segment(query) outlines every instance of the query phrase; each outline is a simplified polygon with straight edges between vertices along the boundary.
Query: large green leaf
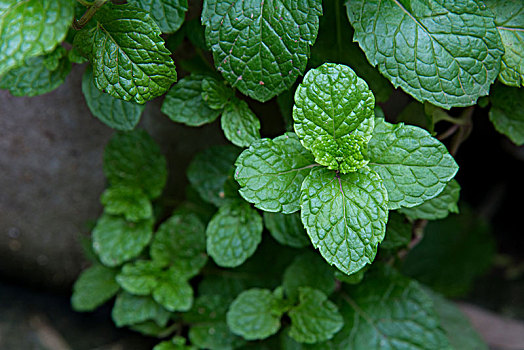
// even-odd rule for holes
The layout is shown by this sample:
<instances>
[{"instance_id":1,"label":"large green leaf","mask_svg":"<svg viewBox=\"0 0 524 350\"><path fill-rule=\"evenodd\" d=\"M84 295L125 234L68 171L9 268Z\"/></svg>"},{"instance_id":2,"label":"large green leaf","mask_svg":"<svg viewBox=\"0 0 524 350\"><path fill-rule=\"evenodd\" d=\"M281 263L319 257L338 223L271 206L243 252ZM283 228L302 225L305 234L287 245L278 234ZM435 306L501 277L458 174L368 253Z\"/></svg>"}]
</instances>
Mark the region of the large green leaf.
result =
<instances>
[{"instance_id":1,"label":"large green leaf","mask_svg":"<svg viewBox=\"0 0 524 350\"><path fill-rule=\"evenodd\" d=\"M198 217L194 214L175 214L161 225L156 233L150 248L150 255L153 260L163 266L171 264L176 267L177 271L187 277L192 277L197 274L207 261L207 255L205 254L206 244L205 227Z\"/></svg>"},{"instance_id":2,"label":"large green leaf","mask_svg":"<svg viewBox=\"0 0 524 350\"><path fill-rule=\"evenodd\" d=\"M105 212L112 215L125 215L126 220L135 222L145 219L151 218L153 214L152 204L146 194L141 190L133 187L121 186L107 188L101 195L101 202L104 206Z\"/></svg>"},{"instance_id":3,"label":"large green leaf","mask_svg":"<svg viewBox=\"0 0 524 350\"><path fill-rule=\"evenodd\" d=\"M0 77L10 70L23 63L30 57L41 55L54 49L65 37L73 19L74 5L72 0L23 0L19 1L7 0L0 0Z\"/></svg>"},{"instance_id":4,"label":"large green leaf","mask_svg":"<svg viewBox=\"0 0 524 350\"><path fill-rule=\"evenodd\" d=\"M71 63L67 57L67 51L59 45L53 52L47 55L26 58L23 63L15 68L10 70L4 75L0 77L0 89L8 89L13 96L34 96L46 93L55 89L64 82L71 69ZM49 66L44 63L52 56L55 56L56 62L55 66Z\"/></svg>"},{"instance_id":5,"label":"large green leaf","mask_svg":"<svg viewBox=\"0 0 524 350\"><path fill-rule=\"evenodd\" d=\"M489 94L489 88L498 75L503 48L499 33L496 28L491 11L477 0L454 1L436 0L347 0L346 5L349 19L355 29L354 40L359 42L370 63L378 68L396 87L400 87L421 102L427 101L435 105L445 108L473 105L479 97Z\"/></svg>"},{"instance_id":6,"label":"large green leaf","mask_svg":"<svg viewBox=\"0 0 524 350\"><path fill-rule=\"evenodd\" d=\"M207 238L207 249L208 253L219 266L228 267L235 267L240 265L254 253L262 238L263 226L262 219L256 210L252 209L246 202L240 201L233 201L223 205L211 220L208 225L206 232Z\"/></svg>"},{"instance_id":7,"label":"large green leaf","mask_svg":"<svg viewBox=\"0 0 524 350\"><path fill-rule=\"evenodd\" d=\"M118 327L133 325L146 321L151 320L155 321L158 326L164 327L167 323L169 319L170 313L150 297L146 296L136 296L126 292L122 292L117 296L112 312L112 316L113 320Z\"/></svg>"},{"instance_id":8,"label":"large green leaf","mask_svg":"<svg viewBox=\"0 0 524 350\"><path fill-rule=\"evenodd\" d=\"M264 224L274 239L278 241L281 244L290 246L296 248L302 248L310 245L310 241L301 221L300 217L300 213L286 214L278 213L264 212Z\"/></svg>"},{"instance_id":9,"label":"large green leaf","mask_svg":"<svg viewBox=\"0 0 524 350\"><path fill-rule=\"evenodd\" d=\"M133 187L142 189L152 200L161 194L167 180L167 169L166 160L162 154L159 147L151 137L143 130L134 130L134 131L122 133L116 133L111 139L105 149L104 156L104 173L110 183L114 186L119 185Z\"/></svg>"},{"instance_id":10,"label":"large green leaf","mask_svg":"<svg viewBox=\"0 0 524 350\"><path fill-rule=\"evenodd\" d=\"M338 174L325 168L315 168L306 178L302 186L302 197L301 202L302 212L302 220L314 247L318 249L326 261L347 274L351 274L359 270L374 260L378 244L384 239L386 224L388 216L388 194L379 176L371 170L363 168L355 172L343 175Z\"/></svg>"},{"instance_id":11,"label":"large green leaf","mask_svg":"<svg viewBox=\"0 0 524 350\"><path fill-rule=\"evenodd\" d=\"M213 122L220 114L220 111L212 109L204 103L202 96L202 80L205 76L193 74L182 79L169 90L161 107L161 111L169 117L173 121L191 126L200 126L204 124Z\"/></svg>"},{"instance_id":12,"label":"large green leaf","mask_svg":"<svg viewBox=\"0 0 524 350\"><path fill-rule=\"evenodd\" d=\"M489 114L490 119L497 131L509 137L516 145L524 145L524 88L513 88L500 85L495 85L492 90L491 99L492 105Z\"/></svg>"},{"instance_id":13,"label":"large green leaf","mask_svg":"<svg viewBox=\"0 0 524 350\"><path fill-rule=\"evenodd\" d=\"M132 130L138 123L145 106L132 102L121 100L99 90L94 84L92 68L89 65L84 74L82 80L82 90L88 106L92 114L105 124L117 130L124 131Z\"/></svg>"},{"instance_id":14,"label":"large green leaf","mask_svg":"<svg viewBox=\"0 0 524 350\"><path fill-rule=\"evenodd\" d=\"M178 30L184 22L185 14L188 9L188 0L129 0L128 3L143 9L148 12L149 12L160 28L163 33L172 33Z\"/></svg>"},{"instance_id":15,"label":"large green leaf","mask_svg":"<svg viewBox=\"0 0 524 350\"><path fill-rule=\"evenodd\" d=\"M248 340L264 339L277 332L281 327L280 319L285 310L281 307L282 300L269 290L263 289L251 289L240 294L231 305L227 314L227 324L232 332Z\"/></svg>"},{"instance_id":16,"label":"large green leaf","mask_svg":"<svg viewBox=\"0 0 524 350\"><path fill-rule=\"evenodd\" d=\"M223 145L221 146L213 146L197 154L193 159L187 169L187 177L194 188L202 198L204 200L217 206L221 206L232 193L227 192L228 186L228 182L232 181L234 168L233 165L241 150L230 145Z\"/></svg>"},{"instance_id":17,"label":"large green leaf","mask_svg":"<svg viewBox=\"0 0 524 350\"><path fill-rule=\"evenodd\" d=\"M174 63L170 57L171 53L164 47L164 41L160 36L161 32L158 26L146 11L127 5L106 5L97 11L93 19L96 24L80 31L75 35L74 44L92 61L95 86L115 97L128 101L133 101L141 104L165 93L176 80L177 76Z\"/></svg>"},{"instance_id":18,"label":"large green leaf","mask_svg":"<svg viewBox=\"0 0 524 350\"><path fill-rule=\"evenodd\" d=\"M524 3L519 0L485 0L486 5L492 10L495 15L495 23L500 34L505 51L502 59L500 72L498 77L504 84L517 87L524 86Z\"/></svg>"},{"instance_id":19,"label":"large green leaf","mask_svg":"<svg viewBox=\"0 0 524 350\"><path fill-rule=\"evenodd\" d=\"M272 140L267 138L255 141L248 149L244 150L235 163L236 167L235 178L241 187L240 192L243 198L252 203L258 208L266 211L275 212L292 213L299 210L299 191L304 179L316 165L312 154L302 146L297 136L293 133L287 133Z\"/></svg>"},{"instance_id":20,"label":"large green leaf","mask_svg":"<svg viewBox=\"0 0 524 350\"><path fill-rule=\"evenodd\" d=\"M432 136L425 130L418 127L401 124L391 124L380 118L376 118L374 134L369 143L368 152L370 162L368 166L380 175L388 192L389 208L394 209L401 207L411 207L421 204L425 201L438 195L455 175L458 170L458 166L443 144Z\"/></svg>"},{"instance_id":21,"label":"large green leaf","mask_svg":"<svg viewBox=\"0 0 524 350\"><path fill-rule=\"evenodd\" d=\"M332 338L344 325L343 319L338 310L335 304L328 300L326 295L322 291L307 287L303 287L299 289L299 304L290 310L289 315L291 322L291 327L288 335L297 341L304 343L315 343L324 341Z\"/></svg>"},{"instance_id":22,"label":"large green leaf","mask_svg":"<svg viewBox=\"0 0 524 350\"><path fill-rule=\"evenodd\" d=\"M330 168L344 173L352 172L368 163L365 154L366 144L370 139L374 124L374 115L373 111L375 103L374 96L364 80L360 78L347 66L336 64L326 63L318 68L309 71L295 93L295 106L293 110L294 128L304 147L311 150L317 162Z\"/></svg>"},{"instance_id":23,"label":"large green leaf","mask_svg":"<svg viewBox=\"0 0 524 350\"><path fill-rule=\"evenodd\" d=\"M239 1L235 0L206 0L203 7L202 22L206 27L206 39L208 46L212 49L216 67L231 85L250 97L264 102L290 87L305 68L309 54L309 46L314 43L318 31L319 17L322 13L322 0L307 0L298 2L294 0Z\"/></svg>"},{"instance_id":24,"label":"large green leaf","mask_svg":"<svg viewBox=\"0 0 524 350\"><path fill-rule=\"evenodd\" d=\"M399 211L412 219L420 219L431 220L442 219L448 216L449 213L458 213L459 211L457 203L459 198L460 190L460 186L456 180L451 180L439 195L417 206L410 208L400 208Z\"/></svg>"},{"instance_id":25,"label":"large green leaf","mask_svg":"<svg viewBox=\"0 0 524 350\"><path fill-rule=\"evenodd\" d=\"M103 264L110 267L117 266L126 261L138 256L149 242L152 236L153 224L153 218L136 222L129 222L124 219L125 218L103 214L99 219L92 233L93 243L93 247Z\"/></svg>"},{"instance_id":26,"label":"large green leaf","mask_svg":"<svg viewBox=\"0 0 524 350\"><path fill-rule=\"evenodd\" d=\"M73 292L71 300L72 307L77 311L92 311L113 297L119 291L119 286L115 279L118 270L108 268L102 265L95 265L83 271L76 281L73 288Z\"/></svg>"},{"instance_id":27,"label":"large green leaf","mask_svg":"<svg viewBox=\"0 0 524 350\"><path fill-rule=\"evenodd\" d=\"M253 142L260 138L260 121L251 110L246 102L238 99L233 99L230 103L226 105L221 118L221 126L224 132L225 137L235 145L241 147L247 147Z\"/></svg>"},{"instance_id":28,"label":"large green leaf","mask_svg":"<svg viewBox=\"0 0 524 350\"><path fill-rule=\"evenodd\" d=\"M450 350L450 346L442 329L431 299L416 282L409 279L390 269L376 268L369 271L363 282L353 287L345 286L338 301L339 309L344 318L344 328L334 337L332 341L336 349L399 349L422 350Z\"/></svg>"}]
</instances>

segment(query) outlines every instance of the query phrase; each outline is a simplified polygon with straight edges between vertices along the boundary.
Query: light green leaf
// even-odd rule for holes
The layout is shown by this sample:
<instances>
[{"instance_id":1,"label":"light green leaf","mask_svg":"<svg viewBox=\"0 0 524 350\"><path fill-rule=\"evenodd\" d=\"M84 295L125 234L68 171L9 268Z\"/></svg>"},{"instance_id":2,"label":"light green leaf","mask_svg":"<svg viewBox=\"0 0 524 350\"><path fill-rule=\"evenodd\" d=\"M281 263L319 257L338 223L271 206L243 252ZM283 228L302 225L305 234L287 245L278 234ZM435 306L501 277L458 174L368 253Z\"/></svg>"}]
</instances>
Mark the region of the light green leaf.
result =
<instances>
[{"instance_id":1,"label":"light green leaf","mask_svg":"<svg viewBox=\"0 0 524 350\"><path fill-rule=\"evenodd\" d=\"M334 271L319 255L312 252L307 252L296 257L292 264L287 267L284 273L282 284L285 293L288 298L294 300L298 300L299 296L299 291L301 287L309 287L317 289L327 295L329 295L335 290L335 284Z\"/></svg>"},{"instance_id":2,"label":"light green leaf","mask_svg":"<svg viewBox=\"0 0 524 350\"><path fill-rule=\"evenodd\" d=\"M76 281L73 287L73 294L71 299L71 303L74 310L79 311L92 311L113 297L119 291L119 286L115 279L118 270L111 269L101 265L95 265L83 271Z\"/></svg>"},{"instance_id":3,"label":"light green leaf","mask_svg":"<svg viewBox=\"0 0 524 350\"><path fill-rule=\"evenodd\" d=\"M178 311L184 312L189 310L191 308L193 301L193 290L191 286L188 282L187 277L182 273L178 271L176 267L172 267L165 271L162 277L159 281L153 292L153 296L154 300L163 306L168 310L173 312Z\"/></svg>"},{"instance_id":4,"label":"light green leaf","mask_svg":"<svg viewBox=\"0 0 524 350\"><path fill-rule=\"evenodd\" d=\"M435 105L445 108L474 105L479 97L489 94L489 88L498 75L503 47L490 10L476 0L468 0L459 2L439 0L414 0L410 2L403 0L348 0L346 4L348 17L355 30L354 38L366 54L368 61L390 80L395 87L399 86L405 91L421 102L427 101Z\"/></svg>"},{"instance_id":5,"label":"light green leaf","mask_svg":"<svg viewBox=\"0 0 524 350\"><path fill-rule=\"evenodd\" d=\"M343 319L338 310L335 304L328 300L326 295L320 291L309 287L299 288L299 305L291 309L289 316L291 319L291 327L288 335L299 342L312 344L330 339L342 328L344 324Z\"/></svg>"},{"instance_id":6,"label":"light green leaf","mask_svg":"<svg viewBox=\"0 0 524 350\"><path fill-rule=\"evenodd\" d=\"M229 145L211 147L199 153L194 157L187 170L187 176L191 184L202 198L202 199L215 205L220 207L232 193L226 193L226 183L232 180L235 160L240 152L240 149Z\"/></svg>"},{"instance_id":7,"label":"light green leaf","mask_svg":"<svg viewBox=\"0 0 524 350\"><path fill-rule=\"evenodd\" d=\"M103 214L98 220L96 225L92 233L93 241L93 247L103 264L110 267L116 266L139 255L143 249L149 242L152 236L153 222L152 218L134 223L127 221L120 217Z\"/></svg>"},{"instance_id":8,"label":"light green leaf","mask_svg":"<svg viewBox=\"0 0 524 350\"><path fill-rule=\"evenodd\" d=\"M74 45L90 59L93 67L94 82L97 88L104 91L117 98L142 104L165 93L176 80L177 76L174 63L170 57L171 53L165 48L163 40L160 36L161 32L157 25L147 12L129 5L112 5L108 4L98 10L91 21L97 23L80 31L74 37Z\"/></svg>"},{"instance_id":9,"label":"light green leaf","mask_svg":"<svg viewBox=\"0 0 524 350\"><path fill-rule=\"evenodd\" d=\"M490 96L492 104L489 114L490 120L494 125L496 130L510 138L516 145L524 145L524 88L512 88L500 85L495 85Z\"/></svg>"},{"instance_id":10,"label":"light green leaf","mask_svg":"<svg viewBox=\"0 0 524 350\"><path fill-rule=\"evenodd\" d=\"M281 244L290 246L296 248L302 248L310 245L310 241L301 221L299 213L287 214L264 212L263 214L265 226L273 237L276 240Z\"/></svg>"},{"instance_id":11,"label":"light green leaf","mask_svg":"<svg viewBox=\"0 0 524 350\"><path fill-rule=\"evenodd\" d=\"M429 223L425 229L422 241L410 250L402 266L402 272L416 279L437 291L449 297L458 297L466 295L475 280L490 268L495 251L494 241L486 222L466 208L461 208L461 215L455 215L442 220Z\"/></svg>"},{"instance_id":12,"label":"light green leaf","mask_svg":"<svg viewBox=\"0 0 524 350\"><path fill-rule=\"evenodd\" d=\"M431 220L442 219L448 216L449 213L458 213L459 211L457 203L460 195L460 186L456 180L451 180L440 194L433 198L421 204L421 205L410 208L400 208L399 211L412 219L422 219Z\"/></svg>"},{"instance_id":13,"label":"light green leaf","mask_svg":"<svg viewBox=\"0 0 524 350\"><path fill-rule=\"evenodd\" d=\"M280 319L285 310L280 305L282 301L269 290L265 289L257 289L255 288L241 293L232 303L227 314L227 324L232 332L248 340L264 339L274 334L279 330L281 325Z\"/></svg>"},{"instance_id":14,"label":"light green leaf","mask_svg":"<svg viewBox=\"0 0 524 350\"><path fill-rule=\"evenodd\" d=\"M205 264L207 261L207 257L205 253L206 243L205 229L204 225L196 215L187 213L189 214L175 214L161 225L156 233L150 248L150 254L152 259L157 263L163 266L170 264L175 267L178 273L182 274L188 278L195 276Z\"/></svg>"},{"instance_id":15,"label":"light green leaf","mask_svg":"<svg viewBox=\"0 0 524 350\"><path fill-rule=\"evenodd\" d=\"M182 25L185 18L185 14L188 9L188 0L129 0L128 3L149 12L160 28L163 33L172 33L178 30Z\"/></svg>"},{"instance_id":16,"label":"light green leaf","mask_svg":"<svg viewBox=\"0 0 524 350\"><path fill-rule=\"evenodd\" d=\"M305 69L309 53L309 46L314 43L318 32L319 17L322 13L322 0L308 0L299 2L292 0L274 0L263 2L239 2L235 0L206 0L203 7L202 22L206 27L205 35L208 46L212 49L215 65L229 83L243 93L259 101L264 102L292 86L296 79Z\"/></svg>"},{"instance_id":17,"label":"light green leaf","mask_svg":"<svg viewBox=\"0 0 524 350\"><path fill-rule=\"evenodd\" d=\"M253 142L260 138L260 121L251 110L246 102L235 98L226 106L221 118L221 126L225 136L229 140L235 145L241 147L247 147Z\"/></svg>"},{"instance_id":18,"label":"light green leaf","mask_svg":"<svg viewBox=\"0 0 524 350\"><path fill-rule=\"evenodd\" d=\"M114 186L119 185L140 188L147 194L150 199L154 199L160 195L165 185L167 178L167 168L166 161L160 150L159 146L155 142L144 130L134 130L134 131L123 133L116 133L111 139L105 149L104 156L104 173L110 183Z\"/></svg>"},{"instance_id":19,"label":"light green leaf","mask_svg":"<svg viewBox=\"0 0 524 350\"><path fill-rule=\"evenodd\" d=\"M233 201L223 205L210 221L206 230L207 240L207 249L208 253L213 259L217 265L225 267L235 267L240 265L254 253L262 238L263 225L262 219L256 210L252 209L248 204L242 201Z\"/></svg>"},{"instance_id":20,"label":"light green leaf","mask_svg":"<svg viewBox=\"0 0 524 350\"><path fill-rule=\"evenodd\" d=\"M236 161L235 179L241 186L240 193L244 199L252 203L259 209L272 212L281 212L287 214L299 211L299 191L304 179L310 172L313 167L317 166L311 153L302 146L297 136L293 133L287 133L272 140L267 138L255 141L249 148L243 151Z\"/></svg>"},{"instance_id":21,"label":"light green leaf","mask_svg":"<svg viewBox=\"0 0 524 350\"><path fill-rule=\"evenodd\" d=\"M15 68L10 70L4 75L0 77L0 89L8 89L13 96L34 96L43 94L54 90L64 82L71 69L71 63L66 56L67 52L63 47L59 46L51 53L47 55L31 57L27 58L23 63ZM53 55L53 61L57 61L52 66L45 64L46 60Z\"/></svg>"},{"instance_id":22,"label":"light green leaf","mask_svg":"<svg viewBox=\"0 0 524 350\"><path fill-rule=\"evenodd\" d=\"M311 150L317 162L330 168L344 173L352 172L368 163L365 154L366 145L371 137L374 124L374 115L373 111L375 103L374 96L364 80L360 78L347 66L336 64L326 63L318 68L310 70L305 76L303 81L298 87L295 94L295 105L293 110L294 128L304 147Z\"/></svg>"},{"instance_id":23,"label":"light green leaf","mask_svg":"<svg viewBox=\"0 0 524 350\"><path fill-rule=\"evenodd\" d=\"M87 104L92 114L105 124L117 130L124 131L132 130L138 123L145 106L132 102L121 100L99 90L94 83L92 69L90 65L86 69L82 79L82 90Z\"/></svg>"},{"instance_id":24,"label":"light green leaf","mask_svg":"<svg viewBox=\"0 0 524 350\"><path fill-rule=\"evenodd\" d=\"M154 350L197 350L197 348L191 345L186 345L186 339L180 336L176 336L171 339L172 340L166 341L164 341L156 345L153 349Z\"/></svg>"},{"instance_id":25,"label":"light green leaf","mask_svg":"<svg viewBox=\"0 0 524 350\"><path fill-rule=\"evenodd\" d=\"M390 124L381 119L377 117L373 136L368 145L369 167L381 177L388 192L389 204L389 209L397 209L401 207L412 207L418 205L438 195L455 175L458 170L458 166L443 144L432 136L425 130L418 127L401 124Z\"/></svg>"},{"instance_id":26,"label":"light green leaf","mask_svg":"<svg viewBox=\"0 0 524 350\"><path fill-rule=\"evenodd\" d=\"M125 292L123 292L118 295L112 311L112 319L118 327L133 325L139 323L149 320L155 321L160 327L164 327L167 323L169 319L170 313L157 303L150 297L144 296L136 296Z\"/></svg>"},{"instance_id":27,"label":"light green leaf","mask_svg":"<svg viewBox=\"0 0 524 350\"><path fill-rule=\"evenodd\" d=\"M211 77L205 77L202 81L202 98L205 103L212 109L222 111L226 107L229 102L234 96L234 90L228 87L225 82Z\"/></svg>"},{"instance_id":28,"label":"light green leaf","mask_svg":"<svg viewBox=\"0 0 524 350\"><path fill-rule=\"evenodd\" d=\"M495 16L495 23L500 34L505 51L502 57L499 79L504 84L517 87L524 86L524 3L519 0L507 0L503 1L497 0L485 0L486 5L492 10Z\"/></svg>"},{"instance_id":29,"label":"light green leaf","mask_svg":"<svg viewBox=\"0 0 524 350\"><path fill-rule=\"evenodd\" d=\"M391 211L388 220L386 228L386 236L384 240L380 246L383 249L395 249L407 246L411 240L412 232L412 224L407 221L404 215L400 214L395 211Z\"/></svg>"},{"instance_id":30,"label":"light green leaf","mask_svg":"<svg viewBox=\"0 0 524 350\"><path fill-rule=\"evenodd\" d=\"M161 107L161 111L169 117L172 121L185 124L189 126L199 126L212 122L220 115L220 111L214 110L205 104L202 95L202 80L205 76L193 74L182 79L169 90Z\"/></svg>"},{"instance_id":31,"label":"light green leaf","mask_svg":"<svg viewBox=\"0 0 524 350\"><path fill-rule=\"evenodd\" d=\"M370 270L362 283L355 286L345 286L338 303L340 312L344 318L344 328L331 340L336 349L401 349L424 350L450 350L450 346L442 329L432 301L429 297L416 282L404 277L392 269L376 268Z\"/></svg>"},{"instance_id":32,"label":"light green leaf","mask_svg":"<svg viewBox=\"0 0 524 350\"><path fill-rule=\"evenodd\" d=\"M74 3L70 0L23 0L19 1L5 0L0 0L0 77L12 69L23 64L26 59L52 51L65 37L73 19Z\"/></svg>"},{"instance_id":33,"label":"light green leaf","mask_svg":"<svg viewBox=\"0 0 524 350\"><path fill-rule=\"evenodd\" d=\"M359 270L374 260L378 244L384 239L386 224L388 216L388 194L379 176L371 170L363 168L355 172L343 175L339 175L325 168L316 168L306 178L302 186L301 208L302 220L315 248L319 249L321 254L328 263L335 266L346 274L351 274Z\"/></svg>"},{"instance_id":34,"label":"light green leaf","mask_svg":"<svg viewBox=\"0 0 524 350\"><path fill-rule=\"evenodd\" d=\"M239 346L243 345L245 341L231 332L228 327L226 321L226 315L229 305L229 300L225 299L220 295L203 295L196 300L193 308L187 313L183 315L184 321L190 324L189 337L191 343L201 348L213 350L231 350Z\"/></svg>"},{"instance_id":35,"label":"light green leaf","mask_svg":"<svg viewBox=\"0 0 524 350\"><path fill-rule=\"evenodd\" d=\"M136 188L124 186L117 186L106 189L101 196L101 202L104 206L105 212L112 215L123 215L129 221L136 222L145 219L151 218L153 214L152 204L146 194L144 194L142 190Z\"/></svg>"}]
</instances>

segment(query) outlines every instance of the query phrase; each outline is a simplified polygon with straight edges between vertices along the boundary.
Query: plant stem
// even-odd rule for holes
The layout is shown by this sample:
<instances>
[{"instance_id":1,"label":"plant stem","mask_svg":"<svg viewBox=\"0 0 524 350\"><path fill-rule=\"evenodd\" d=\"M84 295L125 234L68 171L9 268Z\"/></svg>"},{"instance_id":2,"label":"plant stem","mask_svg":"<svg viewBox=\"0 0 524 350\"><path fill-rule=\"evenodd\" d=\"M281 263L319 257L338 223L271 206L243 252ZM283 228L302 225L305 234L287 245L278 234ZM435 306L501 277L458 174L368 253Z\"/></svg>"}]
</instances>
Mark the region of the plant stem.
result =
<instances>
[{"instance_id":1,"label":"plant stem","mask_svg":"<svg viewBox=\"0 0 524 350\"><path fill-rule=\"evenodd\" d=\"M78 20L74 19L72 27L76 30L80 30L81 29L85 26L98 10L101 7L108 1L106 0L95 0L86 11L82 17Z\"/></svg>"}]
</instances>

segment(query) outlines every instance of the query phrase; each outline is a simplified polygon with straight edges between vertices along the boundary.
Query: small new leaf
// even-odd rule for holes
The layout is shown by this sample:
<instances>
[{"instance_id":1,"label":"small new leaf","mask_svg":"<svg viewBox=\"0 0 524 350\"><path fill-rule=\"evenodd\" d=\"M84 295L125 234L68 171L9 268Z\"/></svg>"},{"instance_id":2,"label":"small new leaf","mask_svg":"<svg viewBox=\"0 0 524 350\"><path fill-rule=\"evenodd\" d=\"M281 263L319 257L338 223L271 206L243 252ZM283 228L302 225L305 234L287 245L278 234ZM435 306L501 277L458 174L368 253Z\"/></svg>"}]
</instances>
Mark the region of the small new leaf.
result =
<instances>
[{"instance_id":1,"label":"small new leaf","mask_svg":"<svg viewBox=\"0 0 524 350\"><path fill-rule=\"evenodd\" d=\"M219 266L228 267L235 267L240 265L254 253L262 238L263 225L262 219L256 210L252 209L248 204L242 201L233 201L223 205L211 220L208 225L206 232L207 238L207 249L208 253Z\"/></svg>"},{"instance_id":2,"label":"small new leaf","mask_svg":"<svg viewBox=\"0 0 524 350\"><path fill-rule=\"evenodd\" d=\"M210 77L205 77L202 81L202 98L205 103L212 109L220 111L224 109L229 102L234 96L234 90L225 85L225 81L223 81Z\"/></svg>"},{"instance_id":3,"label":"small new leaf","mask_svg":"<svg viewBox=\"0 0 524 350\"><path fill-rule=\"evenodd\" d=\"M380 178L374 171L364 168L352 173L342 175L324 168L317 168L312 170L303 183L301 191L302 221L315 248L319 249L320 253L328 263L334 265L346 274L351 274L359 270L374 260L378 244L383 240L388 216L388 194Z\"/></svg>"},{"instance_id":4,"label":"small new leaf","mask_svg":"<svg viewBox=\"0 0 524 350\"><path fill-rule=\"evenodd\" d=\"M73 294L71 300L73 309L77 311L92 311L113 297L119 291L119 286L115 279L118 270L111 269L101 265L95 265L85 270L84 270L76 281L73 288Z\"/></svg>"},{"instance_id":5,"label":"small new leaf","mask_svg":"<svg viewBox=\"0 0 524 350\"><path fill-rule=\"evenodd\" d=\"M104 206L105 212L112 215L123 215L129 221L135 222L146 219L151 218L153 214L152 204L146 194L145 195L141 189L124 186L117 186L115 187L110 187L103 192L101 196L101 202Z\"/></svg>"},{"instance_id":6,"label":"small new leaf","mask_svg":"<svg viewBox=\"0 0 524 350\"><path fill-rule=\"evenodd\" d=\"M299 304L288 313L291 320L291 327L288 335L300 343L318 343L332 338L344 325L344 321L335 304L328 300L326 295L322 291L307 287L299 288Z\"/></svg>"},{"instance_id":7,"label":"small new leaf","mask_svg":"<svg viewBox=\"0 0 524 350\"><path fill-rule=\"evenodd\" d=\"M438 195L455 175L458 170L458 166L443 144L432 136L425 130L418 127L401 124L391 124L377 117L373 134L368 146L369 167L380 175L388 192L389 209L397 209L401 207L412 207L418 205Z\"/></svg>"},{"instance_id":8,"label":"small new leaf","mask_svg":"<svg viewBox=\"0 0 524 350\"><path fill-rule=\"evenodd\" d=\"M224 109L221 119L221 126L225 136L229 140L235 145L241 147L247 147L253 142L260 138L260 121L251 110L246 102L235 98Z\"/></svg>"},{"instance_id":9,"label":"small new leaf","mask_svg":"<svg viewBox=\"0 0 524 350\"><path fill-rule=\"evenodd\" d=\"M267 138L256 141L238 157L235 164L236 168L235 178L241 187L240 192L243 198L252 203L259 209L272 212L281 212L287 214L295 212L300 208L299 193L303 180L310 172L313 167L317 166L311 153L303 147L295 133L287 133L272 140Z\"/></svg>"}]
</instances>

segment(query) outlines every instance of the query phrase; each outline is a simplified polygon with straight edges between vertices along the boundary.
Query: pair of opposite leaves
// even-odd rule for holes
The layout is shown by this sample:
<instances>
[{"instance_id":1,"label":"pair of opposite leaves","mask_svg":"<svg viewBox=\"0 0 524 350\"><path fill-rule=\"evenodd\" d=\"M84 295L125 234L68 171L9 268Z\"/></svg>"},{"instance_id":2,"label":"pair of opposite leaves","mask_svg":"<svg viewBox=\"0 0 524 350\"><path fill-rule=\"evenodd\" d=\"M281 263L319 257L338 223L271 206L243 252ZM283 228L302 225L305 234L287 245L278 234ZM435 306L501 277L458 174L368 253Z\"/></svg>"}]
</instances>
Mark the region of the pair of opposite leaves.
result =
<instances>
[{"instance_id":1,"label":"pair of opposite leaves","mask_svg":"<svg viewBox=\"0 0 524 350\"><path fill-rule=\"evenodd\" d=\"M458 166L443 144L421 128L400 124L394 125L374 116L375 99L367 84L345 65L328 63L309 71L295 93L295 105L293 111L296 133L287 133L274 139L262 139L256 141L237 158L235 178L241 186L240 194L261 210L289 214L301 210L301 219L313 244L328 262L348 274L352 274L374 260L378 245L384 239L389 210L416 206L438 195L457 172Z\"/></svg>"}]
</instances>

